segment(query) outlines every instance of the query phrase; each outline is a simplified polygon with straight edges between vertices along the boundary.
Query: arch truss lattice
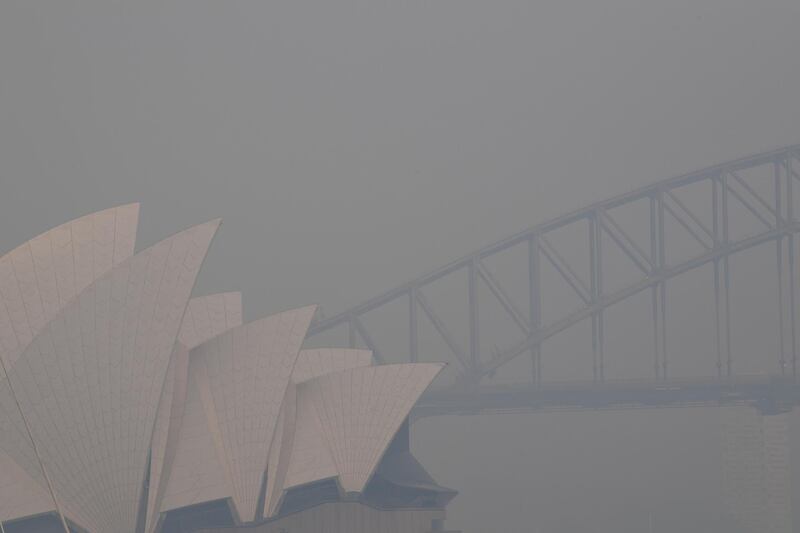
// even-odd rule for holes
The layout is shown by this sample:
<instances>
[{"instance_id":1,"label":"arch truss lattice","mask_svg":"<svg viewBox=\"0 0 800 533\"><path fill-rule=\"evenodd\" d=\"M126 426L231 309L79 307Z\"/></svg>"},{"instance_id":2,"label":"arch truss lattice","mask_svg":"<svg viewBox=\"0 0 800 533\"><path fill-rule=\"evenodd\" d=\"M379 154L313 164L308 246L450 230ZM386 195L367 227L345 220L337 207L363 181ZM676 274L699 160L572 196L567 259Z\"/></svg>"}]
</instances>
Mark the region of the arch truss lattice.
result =
<instances>
[{"instance_id":1,"label":"arch truss lattice","mask_svg":"<svg viewBox=\"0 0 800 533\"><path fill-rule=\"evenodd\" d=\"M542 383L542 342L584 320L591 321L592 373L594 383L606 380L604 313L609 307L644 291L650 291L653 335L652 375L648 379L667 380L670 376L666 329L666 288L671 279L704 265L712 265L717 378L734 378L737 368L731 353L730 256L762 244L774 245L779 349L770 373L794 378L798 377L795 262L795 235L800 229L796 213L800 199L800 146L793 146L732 161L682 176L671 178L580 209L489 245L462 258L332 317L318 317L309 330L309 337L340 328L348 328L351 346L366 345L378 361L386 360L369 324L369 316L388 306L407 305L406 319L392 324L403 331L409 349L402 359L416 363L420 357L420 327L424 320L446 346L458 372L458 386L484 383L502 366L519 357L531 357L531 384ZM431 288L456 275L466 278L459 301L466 301L468 321L465 334L457 335L449 327L447 314L435 309L427 295ZM527 276L524 303L520 305L519 289L511 294L487 265L497 255L522 246ZM510 323L517 335L502 349L486 350L480 341L485 318L479 311L485 297L502 312L492 318ZM579 304L568 312L548 313L549 300L543 298L542 273L545 267L553 271L577 298ZM581 265L562 249L560 235L577 231L586 236ZM610 256L614 255L631 265L635 273L614 286L606 282ZM742 229L741 221L747 218L753 223ZM683 253L668 253L680 247Z\"/></svg>"}]
</instances>

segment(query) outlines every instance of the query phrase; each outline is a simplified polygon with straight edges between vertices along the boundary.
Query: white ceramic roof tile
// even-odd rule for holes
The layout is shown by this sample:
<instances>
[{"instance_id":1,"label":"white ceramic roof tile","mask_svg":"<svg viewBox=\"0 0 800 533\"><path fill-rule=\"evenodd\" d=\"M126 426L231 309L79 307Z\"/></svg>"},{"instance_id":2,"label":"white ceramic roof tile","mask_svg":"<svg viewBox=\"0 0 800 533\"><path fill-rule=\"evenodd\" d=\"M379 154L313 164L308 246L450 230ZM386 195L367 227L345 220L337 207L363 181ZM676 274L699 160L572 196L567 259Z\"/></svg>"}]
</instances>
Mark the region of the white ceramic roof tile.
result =
<instances>
[{"instance_id":1,"label":"white ceramic roof tile","mask_svg":"<svg viewBox=\"0 0 800 533\"><path fill-rule=\"evenodd\" d=\"M43 489L47 486L24 424L24 420L17 408L16 403L11 391L8 380L2 379L0 383L0 428L0 443L2 443L2 450L10 456L27 474L33 482L38 483ZM48 512L56 508L51 500L48 508L43 508L40 512ZM10 519L4 515L0 514L0 519L5 520Z\"/></svg>"},{"instance_id":2,"label":"white ceramic roof tile","mask_svg":"<svg viewBox=\"0 0 800 533\"><path fill-rule=\"evenodd\" d=\"M9 377L27 419L58 498L83 519L82 526L94 531L132 532L135 528L137 504L143 482L158 400L187 301L203 259L219 222L214 221L191 228L167 239L121 263L89 285L40 331L9 371ZM114 233L100 229L86 233L101 244L93 254L91 269L111 263L115 253L105 245ZM19 463L15 451L4 448Z\"/></svg>"},{"instance_id":3,"label":"white ceramic roof tile","mask_svg":"<svg viewBox=\"0 0 800 533\"><path fill-rule=\"evenodd\" d=\"M138 219L139 204L130 204L88 215L64 224L40 235L16 248L0 258L0 355L9 367L39 330L82 290L114 266L132 255ZM109 248L114 252L113 261L104 250ZM84 263L89 264L83 271L78 267ZM120 241L113 238L116 229Z\"/></svg>"},{"instance_id":4,"label":"white ceramic roof tile","mask_svg":"<svg viewBox=\"0 0 800 533\"><path fill-rule=\"evenodd\" d=\"M284 396L303 341L316 307L312 306L278 314L245 325L222 334L201 345L193 352L190 366L197 363L208 376L209 394L207 400L216 417L221 443L221 457L233 483L233 502L240 518L245 521L255 520L259 494L267 466L269 445L272 441Z\"/></svg>"},{"instance_id":5,"label":"white ceramic roof tile","mask_svg":"<svg viewBox=\"0 0 800 533\"><path fill-rule=\"evenodd\" d=\"M51 496L40 484L36 482L14 461L6 453L0 451L0 497L0 514L3 522L52 511L54 506Z\"/></svg>"},{"instance_id":6,"label":"white ceramic roof tile","mask_svg":"<svg viewBox=\"0 0 800 533\"><path fill-rule=\"evenodd\" d=\"M240 326L242 322L241 294L237 292L210 295L191 299L188 304L178 337L179 345L170 361L168 372L160 399L151 447L150 488L148 495L147 517L148 533L155 530L161 510L161 502L165 493L168 475L175 457L184 409L188 376L189 351L201 343L231 328Z\"/></svg>"},{"instance_id":7,"label":"white ceramic roof tile","mask_svg":"<svg viewBox=\"0 0 800 533\"><path fill-rule=\"evenodd\" d=\"M0 258L0 358L10 368L39 331L88 285L107 272L115 265L129 258L133 254L139 211L139 204L129 204L85 216L54 228L21 245ZM22 420L4 377L0 375L0 395L4 398L0 403L0 448L9 451L29 479L25 480L18 476L19 483L18 492L23 493L32 482L44 488L44 480ZM112 259L95 262L95 250L110 248L115 252ZM30 508L31 514L54 511L54 505L48 494L49 503L37 509ZM76 266L87 262L92 267L78 273ZM9 519L0 508L0 521ZM91 230L91 238L83 238L87 231ZM113 238L108 238L109 229Z\"/></svg>"},{"instance_id":8,"label":"white ceramic roof tile","mask_svg":"<svg viewBox=\"0 0 800 533\"><path fill-rule=\"evenodd\" d=\"M356 368L322 376L300 385L300 395L309 394L319 420L322 434L333 458L342 488L347 492L358 492L362 491L398 429L419 397L443 367L439 364L418 363L414 364L397 364Z\"/></svg>"},{"instance_id":9,"label":"white ceramic roof tile","mask_svg":"<svg viewBox=\"0 0 800 533\"><path fill-rule=\"evenodd\" d=\"M308 385L304 384L298 387L297 398L297 412L294 439L284 484L284 490L317 481L337 476L337 469L322 433L322 429L310 395L302 390ZM276 501L273 506L278 505Z\"/></svg>"},{"instance_id":10,"label":"white ceramic roof tile","mask_svg":"<svg viewBox=\"0 0 800 533\"><path fill-rule=\"evenodd\" d=\"M162 513L174 509L205 502L231 497L233 489L227 472L220 459L212 428L214 415L206 411L202 399L201 386L208 388L206 376L201 375L198 365L190 363L184 412L175 446L174 460L169 468L162 501L159 508Z\"/></svg>"},{"instance_id":11,"label":"white ceramic roof tile","mask_svg":"<svg viewBox=\"0 0 800 533\"><path fill-rule=\"evenodd\" d=\"M174 459L175 443L185 408L189 351L186 347L178 343L170 360L157 410L156 418L151 442L150 475L147 508L147 517L148 531L152 531L158 514L156 510L163 495L164 478L169 470Z\"/></svg>"},{"instance_id":12,"label":"white ceramic roof tile","mask_svg":"<svg viewBox=\"0 0 800 533\"><path fill-rule=\"evenodd\" d=\"M281 408L277 427L269 453L267 484L265 495L264 514L272 517L282 496L292 451L295 433L295 427L297 412L297 395L295 383L289 383Z\"/></svg>"},{"instance_id":13,"label":"white ceramic roof tile","mask_svg":"<svg viewBox=\"0 0 800 533\"><path fill-rule=\"evenodd\" d=\"M179 341L185 346L192 349L215 336L242 324L242 308L241 293L236 292L207 295L190 300L179 335Z\"/></svg>"},{"instance_id":14,"label":"white ceramic roof tile","mask_svg":"<svg viewBox=\"0 0 800 533\"><path fill-rule=\"evenodd\" d=\"M295 383L301 383L322 375L347 369L372 365L372 354L371 350L331 348L301 350L292 378Z\"/></svg>"}]
</instances>

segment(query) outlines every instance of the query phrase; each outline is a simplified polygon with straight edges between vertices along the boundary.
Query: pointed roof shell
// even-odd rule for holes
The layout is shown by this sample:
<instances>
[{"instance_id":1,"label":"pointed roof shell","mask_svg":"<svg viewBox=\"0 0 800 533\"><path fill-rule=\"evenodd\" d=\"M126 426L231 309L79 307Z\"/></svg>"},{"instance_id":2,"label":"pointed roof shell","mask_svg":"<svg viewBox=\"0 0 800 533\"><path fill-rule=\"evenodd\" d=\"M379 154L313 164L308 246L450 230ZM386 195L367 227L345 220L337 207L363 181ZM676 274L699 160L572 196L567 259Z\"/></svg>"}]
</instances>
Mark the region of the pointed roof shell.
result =
<instances>
[{"instance_id":1,"label":"pointed roof shell","mask_svg":"<svg viewBox=\"0 0 800 533\"><path fill-rule=\"evenodd\" d=\"M325 479L336 477L338 473L335 463L323 435L320 421L313 403L310 394L297 392L297 411L293 443L289 460L283 488L285 490ZM278 510L273 507L272 511Z\"/></svg>"},{"instance_id":2,"label":"pointed roof shell","mask_svg":"<svg viewBox=\"0 0 800 533\"><path fill-rule=\"evenodd\" d=\"M7 366L11 366L40 330L78 294L89 285L133 254L138 220L139 204L129 204L84 216L56 227L26 242L0 258L0 297L3 303L0 307L0 355Z\"/></svg>"},{"instance_id":3,"label":"pointed roof shell","mask_svg":"<svg viewBox=\"0 0 800 533\"><path fill-rule=\"evenodd\" d=\"M178 345L171 359L161 396L151 445L150 484L148 495L147 515L148 533L153 532L157 527L162 502L165 492L169 473L176 457L178 437L185 408L188 380L189 351L201 343L234 327L242 326L242 312L241 293L232 292L204 296L191 299L188 304L178 337Z\"/></svg>"},{"instance_id":4,"label":"pointed roof shell","mask_svg":"<svg viewBox=\"0 0 800 533\"><path fill-rule=\"evenodd\" d=\"M306 399L303 408L303 416L298 418L296 388L294 384L288 389L281 416L281 420L275 442L270 450L265 507L265 516L272 516L277 510L288 482L292 486L322 479L335 475L335 468L331 468L332 460L323 443L315 413ZM330 348L301 350L292 377L293 383L300 383L319 376L347 369L372 365L372 354L371 350Z\"/></svg>"},{"instance_id":5,"label":"pointed roof shell","mask_svg":"<svg viewBox=\"0 0 800 533\"><path fill-rule=\"evenodd\" d=\"M233 493L232 482L219 452L222 447L221 438L213 409L209 410L206 406L210 401L203 402L210 396L207 376L201 373L201 368L190 361L188 370L186 398L175 445L174 459L166 473L162 499L158 507L159 514L197 504L231 497Z\"/></svg>"},{"instance_id":6,"label":"pointed roof shell","mask_svg":"<svg viewBox=\"0 0 800 533\"><path fill-rule=\"evenodd\" d=\"M137 507L143 482L158 400L185 308L198 272L219 222L212 221L181 232L129 258L89 285L46 325L9 370L9 376L57 495L66 507L78 513L85 528L96 531L132 532L135 528ZM5 450L13 456L16 450Z\"/></svg>"},{"instance_id":7,"label":"pointed roof shell","mask_svg":"<svg viewBox=\"0 0 800 533\"><path fill-rule=\"evenodd\" d=\"M319 419L322 434L334 461L342 488L347 492L361 492L377 466L391 440L419 397L443 368L441 364L413 363L356 368L322 376L300 385L300 395L309 394Z\"/></svg>"},{"instance_id":8,"label":"pointed roof shell","mask_svg":"<svg viewBox=\"0 0 800 533\"><path fill-rule=\"evenodd\" d=\"M43 327L79 293L98 278L133 254L138 222L139 204L135 203L104 210L84 216L58 226L24 243L0 258L0 359L9 369ZM0 425L5 429L0 434L0 448L13 450L15 459L5 455L8 461L16 460L20 469L15 476L6 476L4 486L10 493L19 494L40 490L46 494L46 499L32 497L25 512L40 514L55 511L55 506L48 491L21 416L16 407L4 375L0 375ZM0 522L24 516L4 505L0 505Z\"/></svg>"},{"instance_id":9,"label":"pointed roof shell","mask_svg":"<svg viewBox=\"0 0 800 533\"><path fill-rule=\"evenodd\" d=\"M206 418L191 436L199 442L213 443L216 457L225 475L217 477L229 485L235 510L241 520L250 521L257 519L258 500L268 460L269 446L275 434L281 406L305 335L315 310L313 306L278 314L232 329L202 344L192 351L189 366L190 381L184 425L192 412ZM162 511L179 507L186 499L174 498L171 494L191 495L194 503L199 503L197 495L191 494L190 475L169 483L168 494ZM196 385L199 404L192 403L192 389ZM186 446L182 428L178 446ZM215 494L225 490L217 487Z\"/></svg>"}]
</instances>

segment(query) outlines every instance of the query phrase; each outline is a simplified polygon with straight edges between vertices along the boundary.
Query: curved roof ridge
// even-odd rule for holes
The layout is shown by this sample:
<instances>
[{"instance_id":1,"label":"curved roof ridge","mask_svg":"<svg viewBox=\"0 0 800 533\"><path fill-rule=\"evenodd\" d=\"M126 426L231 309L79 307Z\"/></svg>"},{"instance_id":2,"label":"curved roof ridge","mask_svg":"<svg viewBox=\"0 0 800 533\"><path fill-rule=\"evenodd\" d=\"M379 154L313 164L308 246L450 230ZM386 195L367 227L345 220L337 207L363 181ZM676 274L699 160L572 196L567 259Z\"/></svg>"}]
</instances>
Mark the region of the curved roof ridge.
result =
<instances>
[{"instance_id":1,"label":"curved roof ridge","mask_svg":"<svg viewBox=\"0 0 800 533\"><path fill-rule=\"evenodd\" d=\"M299 384L323 375L351 368L363 366L369 366L373 364L373 354L371 350L365 349L343 348L315 348L301 350L292 378L295 383Z\"/></svg>"},{"instance_id":2,"label":"curved roof ridge","mask_svg":"<svg viewBox=\"0 0 800 533\"><path fill-rule=\"evenodd\" d=\"M133 255L138 221L139 204L128 204L83 216L55 227L27 241L0 257L0 325L0 355L8 366L12 365L18 356L44 326L90 284L119 264Z\"/></svg>"},{"instance_id":3,"label":"curved roof ridge","mask_svg":"<svg viewBox=\"0 0 800 533\"><path fill-rule=\"evenodd\" d=\"M82 220L109 212L128 209L134 209L138 219L138 214L141 205L140 202L129 202L125 203L119 204L96 211L93 211L76 217L42 231L33 237L22 242L4 254L5 255L28 243L32 240L40 238L57 229L68 226Z\"/></svg>"},{"instance_id":4,"label":"curved roof ridge","mask_svg":"<svg viewBox=\"0 0 800 533\"><path fill-rule=\"evenodd\" d=\"M216 293L193 298L189 301L179 335L178 341L190 350L220 334L232 329L243 325L242 314L242 294L238 291Z\"/></svg>"}]
</instances>

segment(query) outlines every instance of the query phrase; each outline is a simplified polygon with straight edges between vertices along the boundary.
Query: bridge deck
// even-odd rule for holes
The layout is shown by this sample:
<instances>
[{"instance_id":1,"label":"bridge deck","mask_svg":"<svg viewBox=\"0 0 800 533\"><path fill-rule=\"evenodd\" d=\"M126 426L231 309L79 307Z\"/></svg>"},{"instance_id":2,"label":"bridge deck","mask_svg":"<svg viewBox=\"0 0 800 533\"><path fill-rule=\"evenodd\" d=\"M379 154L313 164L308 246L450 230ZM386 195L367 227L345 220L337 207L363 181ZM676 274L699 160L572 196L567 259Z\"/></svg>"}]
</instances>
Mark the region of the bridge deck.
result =
<instances>
[{"instance_id":1,"label":"bridge deck","mask_svg":"<svg viewBox=\"0 0 800 533\"><path fill-rule=\"evenodd\" d=\"M786 378L765 376L737 376L730 379L709 378L705 379L635 380L595 382L587 381L497 386L457 387L430 391L421 398L413 412L413 418L450 414L468 414L554 410L610 410L644 408L657 408L743 404L752 404L766 414L785 412L800 403L800 384Z\"/></svg>"}]
</instances>

